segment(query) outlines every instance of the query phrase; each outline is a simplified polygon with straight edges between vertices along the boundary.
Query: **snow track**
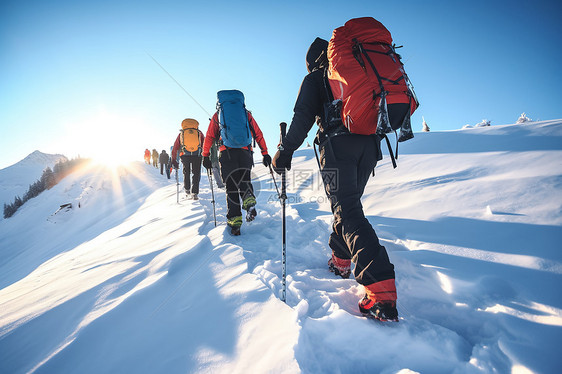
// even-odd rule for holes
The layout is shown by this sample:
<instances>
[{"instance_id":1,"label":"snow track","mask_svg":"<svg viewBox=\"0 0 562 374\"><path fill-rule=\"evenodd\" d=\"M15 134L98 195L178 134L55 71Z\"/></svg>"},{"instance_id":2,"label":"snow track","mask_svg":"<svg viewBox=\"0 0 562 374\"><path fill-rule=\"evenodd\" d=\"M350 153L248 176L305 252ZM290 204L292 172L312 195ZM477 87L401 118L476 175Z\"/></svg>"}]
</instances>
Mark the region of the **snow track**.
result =
<instances>
[{"instance_id":1,"label":"snow track","mask_svg":"<svg viewBox=\"0 0 562 374\"><path fill-rule=\"evenodd\" d=\"M482 128L444 134L418 134L394 171L385 158L365 190L364 209L396 268L400 323L380 323L361 317L356 304L364 291L352 278L344 280L327 271L331 214L319 182L311 149L295 152L296 174L291 176L287 212L287 304L281 303L281 210L268 170L257 164L254 170L258 215L254 222L244 222L241 236L231 237L225 224L226 202L223 190L215 189L217 227L214 222L208 179L202 177L200 201L181 199L177 205L175 180L167 181L155 169L139 163L117 173L95 169L67 177L60 184L24 205L13 217L0 223L0 373L126 372L150 373L221 372L228 373L265 372L310 373L325 372L396 373L402 370L426 373L553 372L562 365L558 352L562 325L562 299L555 286L561 282L562 198L560 192L562 143L533 141L531 153L524 146L530 133L535 137L562 138L561 121L517 126ZM457 135L464 141L483 139L472 153L451 152L445 156L426 151L445 138L453 141ZM80 206L48 220L62 201L82 202ZM503 152L485 148L498 145L486 137L502 135L511 139L499 142Z\"/></svg>"}]
</instances>

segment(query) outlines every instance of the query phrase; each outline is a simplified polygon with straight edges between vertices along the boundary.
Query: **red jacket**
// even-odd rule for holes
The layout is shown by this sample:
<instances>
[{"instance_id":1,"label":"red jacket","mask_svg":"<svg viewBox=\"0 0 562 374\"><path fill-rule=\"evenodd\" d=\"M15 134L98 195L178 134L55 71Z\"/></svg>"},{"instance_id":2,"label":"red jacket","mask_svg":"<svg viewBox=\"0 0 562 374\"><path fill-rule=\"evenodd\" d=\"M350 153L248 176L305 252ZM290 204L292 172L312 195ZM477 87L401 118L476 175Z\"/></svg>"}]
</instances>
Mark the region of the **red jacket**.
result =
<instances>
[{"instance_id":1,"label":"red jacket","mask_svg":"<svg viewBox=\"0 0 562 374\"><path fill-rule=\"evenodd\" d=\"M220 127L218 117L218 111L213 116L208 127L203 147L202 157L208 157L210 153L210 148L214 141L220 139ZM252 134L261 150L261 154L264 155L268 154L266 143L261 130L252 115L251 112L247 111L249 123L252 129ZM221 145L219 149L221 152L227 149L227 146ZM252 146L248 145L250 146L244 147L244 149L252 150Z\"/></svg>"},{"instance_id":2,"label":"red jacket","mask_svg":"<svg viewBox=\"0 0 562 374\"><path fill-rule=\"evenodd\" d=\"M177 154L181 147L181 143L180 138L181 132L177 137L174 144L172 151L172 160L177 160ZM200 144L204 144L205 138L202 132L198 130L199 132ZM180 153L180 156L184 154Z\"/></svg>"}]
</instances>

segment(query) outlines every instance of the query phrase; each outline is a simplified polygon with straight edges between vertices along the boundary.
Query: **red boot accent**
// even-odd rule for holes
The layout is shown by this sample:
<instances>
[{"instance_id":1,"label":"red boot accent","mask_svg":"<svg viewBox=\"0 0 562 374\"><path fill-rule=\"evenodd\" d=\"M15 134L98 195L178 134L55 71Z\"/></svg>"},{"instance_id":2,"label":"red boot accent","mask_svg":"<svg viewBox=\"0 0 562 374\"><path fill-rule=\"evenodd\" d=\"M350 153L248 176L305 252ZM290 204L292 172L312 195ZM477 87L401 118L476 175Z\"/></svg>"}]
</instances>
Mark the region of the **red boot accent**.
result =
<instances>
[{"instance_id":1,"label":"red boot accent","mask_svg":"<svg viewBox=\"0 0 562 374\"><path fill-rule=\"evenodd\" d=\"M351 259L343 259L339 258L332 254L332 256L328 263L330 271L331 271L345 279L349 278L351 271Z\"/></svg>"},{"instance_id":2,"label":"red boot accent","mask_svg":"<svg viewBox=\"0 0 562 374\"><path fill-rule=\"evenodd\" d=\"M390 279L378 282L365 286L365 290L368 297L371 300L375 303L378 302L391 302L395 304L397 297L396 289L395 284L395 279Z\"/></svg>"},{"instance_id":3,"label":"red boot accent","mask_svg":"<svg viewBox=\"0 0 562 374\"><path fill-rule=\"evenodd\" d=\"M364 287L366 292L364 298L359 303L360 312L368 317L376 319L380 321L391 321L398 322L398 313L396 307L396 297L395 279L390 279L388 280L377 282Z\"/></svg>"}]
</instances>

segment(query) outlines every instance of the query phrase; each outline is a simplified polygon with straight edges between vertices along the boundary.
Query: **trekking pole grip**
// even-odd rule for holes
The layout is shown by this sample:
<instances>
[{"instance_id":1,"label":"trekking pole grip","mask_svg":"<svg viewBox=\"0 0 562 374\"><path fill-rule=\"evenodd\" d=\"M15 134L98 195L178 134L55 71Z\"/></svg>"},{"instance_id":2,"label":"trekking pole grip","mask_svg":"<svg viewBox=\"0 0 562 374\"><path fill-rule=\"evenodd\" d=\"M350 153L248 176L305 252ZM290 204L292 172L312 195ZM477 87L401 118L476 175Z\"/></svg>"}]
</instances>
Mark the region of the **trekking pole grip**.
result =
<instances>
[{"instance_id":1,"label":"trekking pole grip","mask_svg":"<svg viewBox=\"0 0 562 374\"><path fill-rule=\"evenodd\" d=\"M287 125L285 122L281 122L280 125L281 141L281 145L284 140L286 135L286 131Z\"/></svg>"},{"instance_id":2,"label":"trekking pole grip","mask_svg":"<svg viewBox=\"0 0 562 374\"><path fill-rule=\"evenodd\" d=\"M286 131L287 125L285 122L281 122L280 125L280 139L279 150L283 150L283 143L285 139L286 135ZM286 171L284 168L281 175L282 177L282 187L281 196L280 196L283 203L284 203L287 198L286 193Z\"/></svg>"}]
</instances>

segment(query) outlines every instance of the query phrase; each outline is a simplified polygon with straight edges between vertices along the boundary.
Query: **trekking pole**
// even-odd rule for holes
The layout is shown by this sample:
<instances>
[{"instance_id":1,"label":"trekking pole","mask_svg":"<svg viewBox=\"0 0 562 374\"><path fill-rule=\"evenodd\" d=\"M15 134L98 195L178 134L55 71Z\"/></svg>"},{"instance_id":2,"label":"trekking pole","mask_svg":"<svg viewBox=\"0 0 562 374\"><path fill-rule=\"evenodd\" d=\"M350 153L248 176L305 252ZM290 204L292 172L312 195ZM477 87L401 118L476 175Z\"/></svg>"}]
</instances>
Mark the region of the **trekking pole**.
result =
<instances>
[{"instance_id":1,"label":"trekking pole","mask_svg":"<svg viewBox=\"0 0 562 374\"><path fill-rule=\"evenodd\" d=\"M286 171L284 168L281 175L281 193L280 198L282 206L282 293L281 300L286 303L286 201L287 197L286 194ZM280 123L281 140L279 148L282 150L282 146L286 133L286 128L287 124L284 122Z\"/></svg>"},{"instance_id":2,"label":"trekking pole","mask_svg":"<svg viewBox=\"0 0 562 374\"><path fill-rule=\"evenodd\" d=\"M213 209L214 223L215 227L217 226L216 219L215 201L213 185L211 173L211 169L207 169L207 173L209 180L210 185L212 194L212 201Z\"/></svg>"},{"instance_id":3,"label":"trekking pole","mask_svg":"<svg viewBox=\"0 0 562 374\"><path fill-rule=\"evenodd\" d=\"M178 168L175 169L176 173L176 178L177 194L177 204L179 204L179 181L178 172Z\"/></svg>"},{"instance_id":4,"label":"trekking pole","mask_svg":"<svg viewBox=\"0 0 562 374\"><path fill-rule=\"evenodd\" d=\"M270 172L274 185L276 189L278 199L282 198L281 197L281 194L277 185L272 165L270 163L269 168Z\"/></svg>"}]
</instances>

